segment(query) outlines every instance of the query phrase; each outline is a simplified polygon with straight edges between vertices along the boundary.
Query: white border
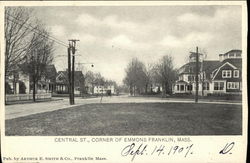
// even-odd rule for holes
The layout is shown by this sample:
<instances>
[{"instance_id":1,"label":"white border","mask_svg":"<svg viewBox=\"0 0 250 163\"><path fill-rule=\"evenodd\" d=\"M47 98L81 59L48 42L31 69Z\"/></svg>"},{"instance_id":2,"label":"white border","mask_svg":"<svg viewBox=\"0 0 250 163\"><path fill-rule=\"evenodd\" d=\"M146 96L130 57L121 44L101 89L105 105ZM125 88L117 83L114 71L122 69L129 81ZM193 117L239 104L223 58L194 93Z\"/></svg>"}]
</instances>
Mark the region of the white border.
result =
<instances>
[{"instance_id":1,"label":"white border","mask_svg":"<svg viewBox=\"0 0 250 163\"><path fill-rule=\"evenodd\" d=\"M160 6L165 5L169 6L178 5L242 5L242 50L243 62L242 71L243 77L242 81L243 85L243 116L242 127L243 129L242 136L189 136L193 142L197 144L197 154L192 157L185 159L185 162L245 162L247 145L247 121L248 115L247 92L247 31L248 27L247 20L247 11L246 2L242 1L166 1L144 1L146 2L138 1L90 1L69 1L65 2L59 1L29 1L27 2L10 1L6 2L0 2L0 18L1 22L0 29L2 35L4 32L3 24L4 16L4 6L72 6L76 5L85 6ZM108 162L130 162L129 158L123 159L117 152L124 143L113 143L109 144L103 143L80 144L68 143L69 144L61 143L54 143L54 136L32 136L22 137L18 136L12 137L5 137L4 132L4 127L5 123L4 118L5 113L4 110L4 49L4 38L1 34L1 55L0 59L1 63L1 88L0 86L1 94L1 143L2 158L7 153L12 156L36 156L41 155L54 156L81 155L88 156L99 155L109 158ZM234 150L234 154L223 157L218 155L218 151L227 141L235 141L237 145ZM146 157L137 161L140 162L152 162L153 160L159 162L183 162L183 158L160 158L154 157L150 158ZM91 140L92 136L83 136ZM148 136L139 136L143 138ZM169 137L177 137L175 136L166 136ZM119 137L118 135L113 137Z\"/></svg>"}]
</instances>

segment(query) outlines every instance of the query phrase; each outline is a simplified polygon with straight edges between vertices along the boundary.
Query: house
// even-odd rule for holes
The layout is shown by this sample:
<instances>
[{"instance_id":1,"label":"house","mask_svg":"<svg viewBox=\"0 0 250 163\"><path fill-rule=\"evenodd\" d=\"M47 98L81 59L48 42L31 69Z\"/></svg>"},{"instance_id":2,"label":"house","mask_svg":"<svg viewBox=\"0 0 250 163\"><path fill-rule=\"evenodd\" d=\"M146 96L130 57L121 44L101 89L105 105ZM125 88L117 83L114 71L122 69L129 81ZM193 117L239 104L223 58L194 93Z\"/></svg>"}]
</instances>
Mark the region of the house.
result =
<instances>
[{"instance_id":1,"label":"house","mask_svg":"<svg viewBox=\"0 0 250 163\"><path fill-rule=\"evenodd\" d=\"M32 93L32 87L33 87L31 79L29 75L23 71L22 70L22 66L24 65L19 65L19 69L18 70L7 77L5 83L6 93L9 94L27 94ZM48 65L44 73L41 77L36 86L38 88L36 89L37 93L50 93L54 91L55 89L55 85L56 69L54 65Z\"/></svg>"},{"instance_id":2,"label":"house","mask_svg":"<svg viewBox=\"0 0 250 163\"><path fill-rule=\"evenodd\" d=\"M242 60L241 56L242 50L232 50L224 54L219 54L219 60L204 60L202 54L198 54L200 59L198 65L199 65L198 78L199 84L198 93L199 95L216 94L222 94L241 93L241 83L242 77L241 79ZM174 94L194 94L196 89L195 90L196 85L195 81L196 59L196 54L191 51L190 58L190 62L182 66L179 70L178 76L178 80L173 85Z\"/></svg>"},{"instance_id":3,"label":"house","mask_svg":"<svg viewBox=\"0 0 250 163\"><path fill-rule=\"evenodd\" d=\"M20 71L19 73L13 73L10 75L6 77L5 84L5 90L6 94L28 94L30 91L30 85L29 76L26 74Z\"/></svg>"},{"instance_id":4,"label":"house","mask_svg":"<svg viewBox=\"0 0 250 163\"><path fill-rule=\"evenodd\" d=\"M46 90L51 93L54 93L56 90L56 79L57 73L56 69L54 65L48 65L46 68L45 78L46 82Z\"/></svg>"},{"instance_id":5,"label":"house","mask_svg":"<svg viewBox=\"0 0 250 163\"><path fill-rule=\"evenodd\" d=\"M67 70L65 71L60 71L57 73L56 82L56 93L61 94L68 94L69 92L68 85L69 87L68 80L68 72ZM85 88L85 81L84 76L82 72L83 71L75 71L74 74L74 94L80 94L84 92Z\"/></svg>"},{"instance_id":6,"label":"house","mask_svg":"<svg viewBox=\"0 0 250 163\"><path fill-rule=\"evenodd\" d=\"M212 79L212 84L211 82L213 93L224 93L237 94L242 92L242 51L240 50L232 50L224 54L219 54L220 60L220 65L210 74Z\"/></svg>"},{"instance_id":7,"label":"house","mask_svg":"<svg viewBox=\"0 0 250 163\"><path fill-rule=\"evenodd\" d=\"M116 93L115 86L113 85L96 85L98 86L94 86L94 88L93 93L96 94L100 94L111 95Z\"/></svg>"}]
</instances>

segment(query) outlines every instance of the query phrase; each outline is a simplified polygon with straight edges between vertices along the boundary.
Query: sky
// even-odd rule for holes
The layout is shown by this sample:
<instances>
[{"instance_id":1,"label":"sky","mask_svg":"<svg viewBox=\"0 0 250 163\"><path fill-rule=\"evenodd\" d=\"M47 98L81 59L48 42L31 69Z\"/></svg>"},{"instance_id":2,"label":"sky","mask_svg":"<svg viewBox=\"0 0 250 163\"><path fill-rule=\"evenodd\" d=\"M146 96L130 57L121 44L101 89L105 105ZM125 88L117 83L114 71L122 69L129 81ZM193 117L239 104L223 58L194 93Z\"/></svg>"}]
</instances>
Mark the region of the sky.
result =
<instances>
[{"instance_id":1,"label":"sky","mask_svg":"<svg viewBox=\"0 0 250 163\"><path fill-rule=\"evenodd\" d=\"M105 6L57 7L32 7L34 10L34 16L41 20L46 27L50 30L52 36L67 43L69 39L80 39L76 46L77 50L76 63L94 63L94 68L87 64L84 67L76 65L77 69L83 68L85 73L88 69L94 72L99 72L107 79L116 80L120 85L125 75L125 69L130 60L135 57L147 64L156 63L163 55L171 55L174 59L174 64L176 68L182 66L187 60L188 55L190 51L195 51L197 45L201 53L206 53L208 60L218 60L218 55L233 49L241 49L241 11L241 6L214 6L212 5L208 6L113 6ZM67 69L67 48L55 43L54 58L54 63L58 71Z\"/></svg>"}]
</instances>

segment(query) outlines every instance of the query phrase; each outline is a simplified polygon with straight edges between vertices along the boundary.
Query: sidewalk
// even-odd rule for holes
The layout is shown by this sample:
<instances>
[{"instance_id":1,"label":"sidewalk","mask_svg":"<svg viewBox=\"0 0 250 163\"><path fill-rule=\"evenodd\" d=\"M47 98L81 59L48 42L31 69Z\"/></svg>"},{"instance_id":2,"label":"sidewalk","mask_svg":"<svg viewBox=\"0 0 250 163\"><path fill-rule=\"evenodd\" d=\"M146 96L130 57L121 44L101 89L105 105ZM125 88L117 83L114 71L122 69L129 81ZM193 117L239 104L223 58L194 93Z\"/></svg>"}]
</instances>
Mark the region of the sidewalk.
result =
<instances>
[{"instance_id":1,"label":"sidewalk","mask_svg":"<svg viewBox=\"0 0 250 163\"><path fill-rule=\"evenodd\" d=\"M10 105L6 105L5 108L5 119L11 119L39 113L52 111L66 108L70 108L76 106L85 104L90 103L95 103L97 102L96 99L82 99L76 98L75 101L76 105L69 105L69 101L68 98L63 98L60 100L53 100L45 102L33 103L26 103Z\"/></svg>"},{"instance_id":2,"label":"sidewalk","mask_svg":"<svg viewBox=\"0 0 250 163\"><path fill-rule=\"evenodd\" d=\"M6 105L5 108L5 119L11 119L38 113L46 112L67 108L73 108L71 107L82 105L94 103L194 103L194 100L190 99L186 99L166 98L157 98L139 97L117 96L108 97L104 96L101 100L101 97L95 98L90 98L86 99L82 98L75 98L75 105L69 105L69 101L68 98L64 98L61 100L55 100L47 102L19 104L11 105ZM199 100L199 103L204 103L204 104L208 103L219 104L240 105L242 105L242 103L220 101L210 101L206 100L202 99L204 100Z\"/></svg>"},{"instance_id":3,"label":"sidewalk","mask_svg":"<svg viewBox=\"0 0 250 163\"><path fill-rule=\"evenodd\" d=\"M21 104L25 104L32 103L30 104L34 103L49 102L53 101L64 100L61 98L53 98L49 99L40 99L35 101L37 102L33 102L33 100L28 100L20 101L16 101L6 102L5 106L6 105L12 105Z\"/></svg>"}]
</instances>

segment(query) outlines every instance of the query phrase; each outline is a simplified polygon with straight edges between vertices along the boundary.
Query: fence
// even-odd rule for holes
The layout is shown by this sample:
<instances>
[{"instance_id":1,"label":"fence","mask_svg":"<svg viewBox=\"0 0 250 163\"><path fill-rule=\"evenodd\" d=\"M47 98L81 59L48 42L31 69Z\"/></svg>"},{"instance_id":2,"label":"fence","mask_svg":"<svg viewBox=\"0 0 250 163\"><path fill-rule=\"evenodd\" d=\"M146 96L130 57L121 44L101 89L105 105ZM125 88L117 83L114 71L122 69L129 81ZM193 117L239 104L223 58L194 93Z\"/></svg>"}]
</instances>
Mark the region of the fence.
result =
<instances>
[{"instance_id":1,"label":"fence","mask_svg":"<svg viewBox=\"0 0 250 163\"><path fill-rule=\"evenodd\" d=\"M16 94L12 95L6 95L5 101L7 102L22 101L26 101L33 100L33 94ZM38 100L51 99L51 93L43 93L41 94L36 94L35 96L36 100Z\"/></svg>"}]
</instances>

